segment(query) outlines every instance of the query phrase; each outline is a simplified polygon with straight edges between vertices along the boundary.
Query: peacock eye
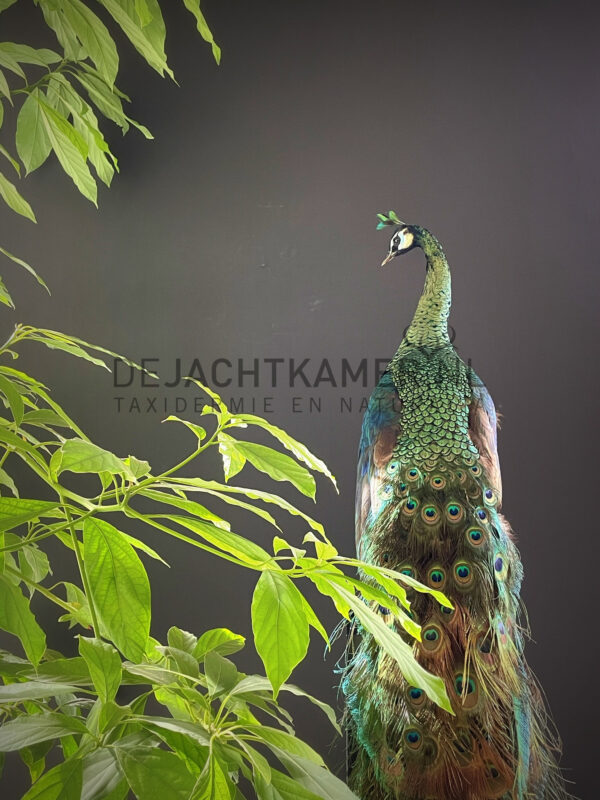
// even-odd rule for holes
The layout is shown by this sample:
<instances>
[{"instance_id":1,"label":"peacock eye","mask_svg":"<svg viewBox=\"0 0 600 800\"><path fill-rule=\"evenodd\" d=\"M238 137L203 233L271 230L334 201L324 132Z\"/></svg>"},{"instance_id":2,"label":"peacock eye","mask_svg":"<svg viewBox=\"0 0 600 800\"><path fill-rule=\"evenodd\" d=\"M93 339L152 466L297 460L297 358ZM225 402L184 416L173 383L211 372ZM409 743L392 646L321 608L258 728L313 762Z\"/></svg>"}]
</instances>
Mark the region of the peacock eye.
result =
<instances>
[{"instance_id":1,"label":"peacock eye","mask_svg":"<svg viewBox=\"0 0 600 800\"><path fill-rule=\"evenodd\" d=\"M458 562L454 568L454 573L456 580L461 586L466 587L470 585L473 579L473 572L471 567L466 562Z\"/></svg>"},{"instance_id":2,"label":"peacock eye","mask_svg":"<svg viewBox=\"0 0 600 800\"><path fill-rule=\"evenodd\" d=\"M478 465L476 464L472 466L471 469L472 474L476 475L477 476L481 474L481 467Z\"/></svg>"},{"instance_id":3,"label":"peacock eye","mask_svg":"<svg viewBox=\"0 0 600 800\"><path fill-rule=\"evenodd\" d=\"M418 501L413 498L409 497L406 501L404 505L404 512L410 516L414 513L418 506Z\"/></svg>"},{"instance_id":4,"label":"peacock eye","mask_svg":"<svg viewBox=\"0 0 600 800\"><path fill-rule=\"evenodd\" d=\"M482 508L478 508L476 512L477 517L482 521L487 521L488 517L486 510Z\"/></svg>"},{"instance_id":5,"label":"peacock eye","mask_svg":"<svg viewBox=\"0 0 600 800\"><path fill-rule=\"evenodd\" d=\"M449 518L452 522L456 522L462 519L463 515L463 510L461 506L455 503L451 503L446 507L447 514Z\"/></svg>"},{"instance_id":6,"label":"peacock eye","mask_svg":"<svg viewBox=\"0 0 600 800\"><path fill-rule=\"evenodd\" d=\"M484 489L484 501L489 505L494 505L496 502L496 493L490 488Z\"/></svg>"},{"instance_id":7,"label":"peacock eye","mask_svg":"<svg viewBox=\"0 0 600 800\"><path fill-rule=\"evenodd\" d=\"M405 739L407 743L412 749L416 749L420 746L422 738L420 732L415 729L408 729L405 734Z\"/></svg>"},{"instance_id":8,"label":"peacock eye","mask_svg":"<svg viewBox=\"0 0 600 800\"><path fill-rule=\"evenodd\" d=\"M422 513L422 517L426 523L431 524L436 523L439 519L440 515L438 510L435 506L430 505L423 507Z\"/></svg>"},{"instance_id":9,"label":"peacock eye","mask_svg":"<svg viewBox=\"0 0 600 800\"><path fill-rule=\"evenodd\" d=\"M436 569L431 571L430 576L431 581L438 584L443 582L444 578L444 574L442 570Z\"/></svg>"},{"instance_id":10,"label":"peacock eye","mask_svg":"<svg viewBox=\"0 0 600 800\"><path fill-rule=\"evenodd\" d=\"M470 543L476 546L481 545L484 539L483 537L483 533L480 529L476 528L472 528L467 531L467 536Z\"/></svg>"},{"instance_id":11,"label":"peacock eye","mask_svg":"<svg viewBox=\"0 0 600 800\"><path fill-rule=\"evenodd\" d=\"M444 488L446 484L446 483L445 479L440 476L436 476L431 479L431 483L434 488L439 490Z\"/></svg>"},{"instance_id":12,"label":"peacock eye","mask_svg":"<svg viewBox=\"0 0 600 800\"><path fill-rule=\"evenodd\" d=\"M411 687L409 693L412 700L419 700L423 695L423 691L419 688L415 687Z\"/></svg>"},{"instance_id":13,"label":"peacock eye","mask_svg":"<svg viewBox=\"0 0 600 800\"><path fill-rule=\"evenodd\" d=\"M416 577L415 576L415 573L412 567L403 567L400 571L400 573L412 578Z\"/></svg>"},{"instance_id":14,"label":"peacock eye","mask_svg":"<svg viewBox=\"0 0 600 800\"><path fill-rule=\"evenodd\" d=\"M497 579L501 581L505 580L507 576L508 566L502 554L497 552L494 557L494 568L495 574Z\"/></svg>"},{"instance_id":15,"label":"peacock eye","mask_svg":"<svg viewBox=\"0 0 600 800\"><path fill-rule=\"evenodd\" d=\"M455 687L457 694L462 695L464 690L464 680L462 675L457 675L455 679ZM467 683L466 691L466 695L471 694L475 691L476 685L474 679L470 676Z\"/></svg>"},{"instance_id":16,"label":"peacock eye","mask_svg":"<svg viewBox=\"0 0 600 800\"><path fill-rule=\"evenodd\" d=\"M386 469L389 475L390 474L394 474L398 469L399 465L398 461L390 461Z\"/></svg>"}]
</instances>

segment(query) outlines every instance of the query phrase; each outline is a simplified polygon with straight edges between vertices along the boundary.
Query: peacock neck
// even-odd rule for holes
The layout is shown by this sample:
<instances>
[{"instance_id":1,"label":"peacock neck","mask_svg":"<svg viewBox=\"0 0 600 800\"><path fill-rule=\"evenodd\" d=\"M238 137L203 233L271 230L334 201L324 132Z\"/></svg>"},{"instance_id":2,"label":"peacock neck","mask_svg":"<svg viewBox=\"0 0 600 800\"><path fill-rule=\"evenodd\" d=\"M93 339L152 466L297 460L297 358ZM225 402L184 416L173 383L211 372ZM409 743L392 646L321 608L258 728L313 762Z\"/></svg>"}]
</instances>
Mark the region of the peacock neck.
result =
<instances>
[{"instance_id":1,"label":"peacock neck","mask_svg":"<svg viewBox=\"0 0 600 800\"><path fill-rule=\"evenodd\" d=\"M432 347L440 347L449 344L448 327L447 323L451 304L451 279L449 267L441 244L427 229L415 227L415 244L423 249L427 262L425 284L412 321L407 329L400 348L425 346Z\"/></svg>"}]
</instances>

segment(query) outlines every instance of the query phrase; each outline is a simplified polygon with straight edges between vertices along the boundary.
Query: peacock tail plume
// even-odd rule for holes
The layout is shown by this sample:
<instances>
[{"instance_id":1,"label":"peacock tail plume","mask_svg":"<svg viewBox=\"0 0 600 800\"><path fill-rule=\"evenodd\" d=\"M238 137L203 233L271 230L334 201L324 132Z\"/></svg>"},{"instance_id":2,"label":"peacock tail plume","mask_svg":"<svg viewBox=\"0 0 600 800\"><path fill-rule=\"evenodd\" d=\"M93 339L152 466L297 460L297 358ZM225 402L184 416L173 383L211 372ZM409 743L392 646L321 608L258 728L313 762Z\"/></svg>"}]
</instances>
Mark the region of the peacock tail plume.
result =
<instances>
[{"instance_id":1,"label":"peacock tail plume","mask_svg":"<svg viewBox=\"0 0 600 800\"><path fill-rule=\"evenodd\" d=\"M523 655L526 632L520 595L523 570L511 528L500 512L502 491L496 440L497 419L494 404L482 381L460 358L449 339L447 324L451 301L450 269L439 241L423 227L403 224L393 212L379 215L379 227L396 226L384 264L415 247L423 249L427 262L424 288L414 316L395 355L372 394L364 419L359 450L356 515L357 554L366 562L390 567L446 594L454 608L442 607L429 593L410 592L412 618L421 626L421 642L411 639L384 606L377 607L382 619L413 645L418 662L444 680L454 714L435 705L419 686L408 685L396 664L356 622L341 685L346 698L351 786L362 800L563 800L568 797L554 757L559 743L546 712L542 693Z\"/></svg>"}]
</instances>

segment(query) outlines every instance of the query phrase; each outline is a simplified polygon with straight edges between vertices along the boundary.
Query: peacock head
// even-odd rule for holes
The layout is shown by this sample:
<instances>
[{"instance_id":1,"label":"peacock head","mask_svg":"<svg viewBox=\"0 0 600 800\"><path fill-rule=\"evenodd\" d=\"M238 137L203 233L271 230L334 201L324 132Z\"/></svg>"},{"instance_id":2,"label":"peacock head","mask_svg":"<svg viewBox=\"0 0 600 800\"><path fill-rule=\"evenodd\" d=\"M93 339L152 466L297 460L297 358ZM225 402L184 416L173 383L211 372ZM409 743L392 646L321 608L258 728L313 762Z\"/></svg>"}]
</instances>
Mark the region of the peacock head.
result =
<instances>
[{"instance_id":1,"label":"peacock head","mask_svg":"<svg viewBox=\"0 0 600 800\"><path fill-rule=\"evenodd\" d=\"M380 266L383 266L395 257L407 252L416 247L415 234L416 232L413 227L402 222L397 216L395 212L391 211L387 215L378 213L379 222L377 228L381 229L387 226L398 226L394 232L390 241L389 253Z\"/></svg>"}]
</instances>

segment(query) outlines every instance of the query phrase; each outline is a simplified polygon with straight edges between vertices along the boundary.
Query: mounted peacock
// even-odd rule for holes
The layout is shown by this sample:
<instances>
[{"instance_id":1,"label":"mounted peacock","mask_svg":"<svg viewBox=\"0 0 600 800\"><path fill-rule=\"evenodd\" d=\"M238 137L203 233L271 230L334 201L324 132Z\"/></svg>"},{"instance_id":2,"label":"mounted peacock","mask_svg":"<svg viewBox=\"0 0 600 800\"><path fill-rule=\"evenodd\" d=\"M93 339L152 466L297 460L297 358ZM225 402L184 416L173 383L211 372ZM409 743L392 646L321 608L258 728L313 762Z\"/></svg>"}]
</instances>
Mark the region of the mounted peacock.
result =
<instances>
[{"instance_id":1,"label":"mounted peacock","mask_svg":"<svg viewBox=\"0 0 600 800\"><path fill-rule=\"evenodd\" d=\"M395 355L372 394L364 419L359 450L356 516L356 547L363 561L388 567L441 591L450 599L454 609L442 607L430 594L412 591L411 615L421 625L421 641L413 643L416 657L423 666L444 680L454 714L436 706L419 686L411 686L368 633L358 628L341 684L346 697L351 786L363 800L560 800L568 797L552 751L557 750L540 690L522 654L526 632L520 619L523 569L510 526L500 512L502 489L496 442L497 421L494 405L483 383L461 359L449 340L447 323L451 302L450 270L440 243L426 228L401 222L394 212L379 215L379 227L396 226L383 265L417 247L426 255L425 285L414 316ZM377 608L385 623L396 628L396 622L386 607ZM412 642L398 625L399 634Z\"/></svg>"}]
</instances>

